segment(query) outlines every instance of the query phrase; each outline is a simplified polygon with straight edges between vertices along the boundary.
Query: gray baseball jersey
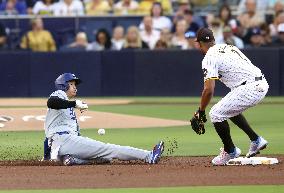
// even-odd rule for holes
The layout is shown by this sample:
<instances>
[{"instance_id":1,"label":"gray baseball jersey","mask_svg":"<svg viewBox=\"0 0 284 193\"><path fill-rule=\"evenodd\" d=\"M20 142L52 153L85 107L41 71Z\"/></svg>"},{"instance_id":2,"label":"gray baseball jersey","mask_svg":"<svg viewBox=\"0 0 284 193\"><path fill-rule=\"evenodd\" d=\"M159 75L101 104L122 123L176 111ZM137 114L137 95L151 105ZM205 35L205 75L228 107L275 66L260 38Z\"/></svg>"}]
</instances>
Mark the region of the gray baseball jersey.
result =
<instances>
[{"instance_id":1,"label":"gray baseball jersey","mask_svg":"<svg viewBox=\"0 0 284 193\"><path fill-rule=\"evenodd\" d=\"M76 158L77 164L88 163L90 160L99 158L100 159L111 160L115 158L122 160L135 160L140 159L149 162L152 155L152 151L145 150L131 147L127 146L123 146L112 144L108 144L85 137L79 136L79 128L75 113L73 108L61 109L53 109L49 108L47 112L45 123L45 133L51 147L51 159L59 160L61 156L69 154ZM49 96L51 97L55 96L65 100L69 100L65 92L58 89Z\"/></svg>"},{"instance_id":2,"label":"gray baseball jersey","mask_svg":"<svg viewBox=\"0 0 284 193\"><path fill-rule=\"evenodd\" d=\"M79 128L74 108L60 109L53 109L49 108L46 116L45 125L45 133L47 138L51 137L52 136L57 132L62 132L66 131L73 134L78 135L79 131ZM65 92L61 90L57 90L50 95L50 97L54 96L65 100L69 100Z\"/></svg>"}]
</instances>

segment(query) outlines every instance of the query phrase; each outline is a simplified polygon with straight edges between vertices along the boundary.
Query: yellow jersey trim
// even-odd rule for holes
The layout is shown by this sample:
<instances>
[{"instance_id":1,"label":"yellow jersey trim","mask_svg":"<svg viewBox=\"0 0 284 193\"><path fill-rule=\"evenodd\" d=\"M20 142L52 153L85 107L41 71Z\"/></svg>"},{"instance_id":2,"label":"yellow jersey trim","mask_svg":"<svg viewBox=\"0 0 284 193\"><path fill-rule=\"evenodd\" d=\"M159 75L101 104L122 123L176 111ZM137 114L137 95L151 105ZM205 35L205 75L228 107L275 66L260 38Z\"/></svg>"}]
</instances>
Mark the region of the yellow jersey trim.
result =
<instances>
[{"instance_id":1,"label":"yellow jersey trim","mask_svg":"<svg viewBox=\"0 0 284 193\"><path fill-rule=\"evenodd\" d=\"M219 80L219 78L217 77L211 77L206 79L205 78L204 82L208 80Z\"/></svg>"}]
</instances>

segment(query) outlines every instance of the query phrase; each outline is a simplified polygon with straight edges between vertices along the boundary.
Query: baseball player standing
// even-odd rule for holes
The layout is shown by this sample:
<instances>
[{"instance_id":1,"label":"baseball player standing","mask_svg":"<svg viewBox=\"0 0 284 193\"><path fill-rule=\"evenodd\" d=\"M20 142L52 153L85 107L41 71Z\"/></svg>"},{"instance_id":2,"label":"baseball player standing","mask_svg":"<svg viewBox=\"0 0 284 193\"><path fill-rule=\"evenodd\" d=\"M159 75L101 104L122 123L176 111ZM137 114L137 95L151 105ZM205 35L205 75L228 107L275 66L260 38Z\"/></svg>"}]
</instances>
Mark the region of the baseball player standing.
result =
<instances>
[{"instance_id":1,"label":"baseball player standing","mask_svg":"<svg viewBox=\"0 0 284 193\"><path fill-rule=\"evenodd\" d=\"M229 125L227 120L229 119L247 134L251 141L248 153L246 155L248 158L254 156L267 146L268 142L262 137L255 133L255 132L250 126L245 118L242 114L245 110L258 104L265 96L268 90L269 86L265 78L260 69L253 65L251 61L235 46L223 44L215 44L215 40L212 31L207 28L201 28L198 32L196 37L201 51L205 56L202 62L202 68L204 75L204 88L202 93L200 106L191 121L193 129L199 134L203 134L205 132L203 123L207 121L205 111L213 95L215 86L215 80L219 80L232 90L216 104L212 108L209 113L210 119L214 126L216 131L223 142L224 148L221 148L221 153L211 161L213 165L225 165L230 159L238 157L241 153L241 150L235 146L231 138ZM197 125L195 120L197 120L198 124Z\"/></svg>"},{"instance_id":2,"label":"baseball player standing","mask_svg":"<svg viewBox=\"0 0 284 193\"><path fill-rule=\"evenodd\" d=\"M88 109L88 105L79 100L75 100L71 101L70 99L74 99L77 93L77 85L81 83L81 80L71 73L64 73L57 78L55 82L56 91L51 94L47 102L48 110L45 122L45 134L47 139L45 143L49 147L45 147L45 158L49 157L48 149L52 149L50 154L52 160L62 160L64 165L72 165L89 163L94 160L102 160L109 161L115 158L121 160L143 160L148 163L153 164L158 163L159 160L164 149L164 142L160 141L154 148L152 151L143 150L131 147L104 143L85 137L80 136L80 131L74 108L78 108L82 112Z\"/></svg>"}]
</instances>

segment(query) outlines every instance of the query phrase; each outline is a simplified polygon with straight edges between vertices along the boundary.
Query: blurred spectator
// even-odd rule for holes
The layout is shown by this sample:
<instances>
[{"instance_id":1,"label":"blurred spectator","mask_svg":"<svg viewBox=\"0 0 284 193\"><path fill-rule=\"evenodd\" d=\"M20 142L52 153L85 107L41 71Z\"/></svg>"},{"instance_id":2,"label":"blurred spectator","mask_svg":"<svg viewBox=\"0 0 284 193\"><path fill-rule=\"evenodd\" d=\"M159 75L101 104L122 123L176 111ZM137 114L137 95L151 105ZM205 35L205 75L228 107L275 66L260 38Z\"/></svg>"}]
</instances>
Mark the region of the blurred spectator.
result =
<instances>
[{"instance_id":1,"label":"blurred spectator","mask_svg":"<svg viewBox=\"0 0 284 193\"><path fill-rule=\"evenodd\" d=\"M140 37L138 28L135 26L132 26L128 27L126 35L125 43L123 47L125 49L147 49L149 48L147 44L143 41L142 41Z\"/></svg>"},{"instance_id":2,"label":"blurred spectator","mask_svg":"<svg viewBox=\"0 0 284 193\"><path fill-rule=\"evenodd\" d=\"M54 5L53 0L39 0L41 1L37 1L34 6L32 12L34 13L32 14L39 15L53 15L53 13Z\"/></svg>"},{"instance_id":3,"label":"blurred spectator","mask_svg":"<svg viewBox=\"0 0 284 193\"><path fill-rule=\"evenodd\" d=\"M184 35L188 27L187 22L184 20L179 20L177 23L176 27L176 31L172 38L172 43L173 47L182 49L185 50L183 49L188 49L188 43Z\"/></svg>"},{"instance_id":4,"label":"blurred spectator","mask_svg":"<svg viewBox=\"0 0 284 193\"><path fill-rule=\"evenodd\" d=\"M264 44L267 45L271 44L272 42L272 37L270 35L270 31L269 27L267 23L264 23L260 25L261 35L263 36L264 40Z\"/></svg>"},{"instance_id":5,"label":"blurred spectator","mask_svg":"<svg viewBox=\"0 0 284 193\"><path fill-rule=\"evenodd\" d=\"M256 5L255 10L257 12L262 16L260 17L264 17L265 11L268 9L269 5L269 1L272 1L270 0L255 0ZM242 14L248 11L248 7L247 6L248 0L241 0L239 4L238 9L237 11L238 15Z\"/></svg>"},{"instance_id":6,"label":"blurred spectator","mask_svg":"<svg viewBox=\"0 0 284 193\"><path fill-rule=\"evenodd\" d=\"M177 22L178 21L184 19L187 21L189 28L188 30L197 32L198 29L202 27L204 27L204 22L202 18L198 16L195 16L193 11L189 9L185 9L183 8L178 10L173 18L173 21L174 25L172 29L173 33L175 30L175 26Z\"/></svg>"},{"instance_id":7,"label":"blurred spectator","mask_svg":"<svg viewBox=\"0 0 284 193\"><path fill-rule=\"evenodd\" d=\"M109 4L106 0L92 0L89 2L87 2L85 6L86 10L86 14L89 15L103 15L108 14L111 10L111 8Z\"/></svg>"},{"instance_id":8,"label":"blurred spectator","mask_svg":"<svg viewBox=\"0 0 284 193\"><path fill-rule=\"evenodd\" d=\"M189 0L192 2L193 6L204 6L202 7L207 6L217 6L217 2L218 4L219 0Z\"/></svg>"},{"instance_id":9,"label":"blurred spectator","mask_svg":"<svg viewBox=\"0 0 284 193\"><path fill-rule=\"evenodd\" d=\"M220 7L218 16L220 20L222 28L223 27L229 25L233 31L233 32L237 32L238 29L236 28L238 27L236 19L232 18L232 15L230 7L226 4L224 4Z\"/></svg>"},{"instance_id":10,"label":"blurred spectator","mask_svg":"<svg viewBox=\"0 0 284 193\"><path fill-rule=\"evenodd\" d=\"M111 37L107 30L103 29L99 29L97 33L96 34L96 41L91 43L87 46L87 50L89 51L93 51L110 50L116 50L116 49L113 45L111 41Z\"/></svg>"},{"instance_id":11,"label":"blurred spectator","mask_svg":"<svg viewBox=\"0 0 284 193\"><path fill-rule=\"evenodd\" d=\"M124 28L122 26L118 26L114 28L113 31L112 43L117 50L121 50L123 46L125 41L124 36Z\"/></svg>"},{"instance_id":12,"label":"blurred spectator","mask_svg":"<svg viewBox=\"0 0 284 193\"><path fill-rule=\"evenodd\" d=\"M188 9L184 11L184 19L186 20L188 27L187 31L192 31L197 32L200 27L199 26L194 20L193 16L193 12L192 10L188 10Z\"/></svg>"},{"instance_id":13,"label":"blurred spectator","mask_svg":"<svg viewBox=\"0 0 284 193\"><path fill-rule=\"evenodd\" d=\"M4 26L0 21L0 50L5 50L7 47L7 43L6 45L7 41L7 36L6 31Z\"/></svg>"},{"instance_id":14,"label":"blurred spectator","mask_svg":"<svg viewBox=\"0 0 284 193\"><path fill-rule=\"evenodd\" d=\"M168 17L164 16L163 15L163 10L160 2L154 2L151 10L151 14L153 23L153 27L155 30L159 30L159 31L166 28L169 29L171 29L172 25L172 23L170 19ZM144 24L143 22L139 25L139 29L142 30L144 29Z\"/></svg>"},{"instance_id":15,"label":"blurred spectator","mask_svg":"<svg viewBox=\"0 0 284 193\"><path fill-rule=\"evenodd\" d=\"M251 0L246 0L246 11L240 15L239 15L238 19L240 22L241 26L245 28L246 29L258 26L265 21L264 19L264 15L259 12L258 13L256 7L258 2L259 4L260 2L261 1Z\"/></svg>"},{"instance_id":16,"label":"blurred spectator","mask_svg":"<svg viewBox=\"0 0 284 193\"><path fill-rule=\"evenodd\" d=\"M25 0L27 7L27 14L28 14L32 15L33 13L33 8L34 6L38 0Z\"/></svg>"},{"instance_id":17,"label":"blurred spectator","mask_svg":"<svg viewBox=\"0 0 284 193\"><path fill-rule=\"evenodd\" d=\"M3 2L0 4L0 10L1 14L8 15L18 15L16 14L22 15L27 13L27 6L25 1L23 0L9 0L5 1L1 1Z\"/></svg>"},{"instance_id":18,"label":"blurred spectator","mask_svg":"<svg viewBox=\"0 0 284 193\"><path fill-rule=\"evenodd\" d=\"M177 12L184 13L185 10L191 10L192 8L191 3L190 5L190 0L178 0L178 8Z\"/></svg>"},{"instance_id":19,"label":"blurred spectator","mask_svg":"<svg viewBox=\"0 0 284 193\"><path fill-rule=\"evenodd\" d=\"M280 12L278 12L275 16L273 23L272 22L269 26L270 32L270 36L273 37L277 36L278 34L277 30L278 26L280 23L284 23L284 11Z\"/></svg>"},{"instance_id":20,"label":"blurred spectator","mask_svg":"<svg viewBox=\"0 0 284 193\"><path fill-rule=\"evenodd\" d=\"M114 7L114 13L120 15L127 15L131 14L133 15L138 9L139 8L139 4L134 0L121 0L115 4Z\"/></svg>"},{"instance_id":21,"label":"blurred spectator","mask_svg":"<svg viewBox=\"0 0 284 193\"><path fill-rule=\"evenodd\" d=\"M247 37L249 41L249 44L245 46L248 47L259 47L266 46L265 43L264 37L262 36L261 31L259 27L253 27L255 28L250 28L248 31L247 36L249 37Z\"/></svg>"},{"instance_id":22,"label":"blurred spectator","mask_svg":"<svg viewBox=\"0 0 284 193\"><path fill-rule=\"evenodd\" d=\"M55 17L56 16L69 16L84 15L84 8L82 2L79 0L63 0L56 3L55 3L53 7Z\"/></svg>"},{"instance_id":23,"label":"blurred spectator","mask_svg":"<svg viewBox=\"0 0 284 193\"><path fill-rule=\"evenodd\" d=\"M219 44L224 44L224 43L229 45L233 45L239 48L239 49L243 49L244 48L244 44L242 40L233 34L231 27L227 25L223 27L223 34L220 36L216 37L216 43Z\"/></svg>"},{"instance_id":24,"label":"blurred spectator","mask_svg":"<svg viewBox=\"0 0 284 193\"><path fill-rule=\"evenodd\" d=\"M167 48L171 48L172 46L172 41L171 43L172 36L171 31L169 29L165 28L166 29L162 29L160 35L160 40L163 40L161 41L166 42L167 46Z\"/></svg>"},{"instance_id":25,"label":"blurred spectator","mask_svg":"<svg viewBox=\"0 0 284 193\"><path fill-rule=\"evenodd\" d=\"M278 35L276 39L275 39L271 45L272 46L283 47L284 45L284 23L280 23L282 24L279 24L277 28L278 32Z\"/></svg>"},{"instance_id":26,"label":"blurred spectator","mask_svg":"<svg viewBox=\"0 0 284 193\"><path fill-rule=\"evenodd\" d=\"M156 43L154 49L157 50L164 50L168 48L168 44L164 41L161 39L159 39Z\"/></svg>"},{"instance_id":27,"label":"blurred spectator","mask_svg":"<svg viewBox=\"0 0 284 193\"><path fill-rule=\"evenodd\" d=\"M22 49L26 49L34 51L39 51L46 52L55 51L56 49L55 42L50 32L46 30L44 30L43 22L41 18L35 18L31 20L32 30L26 33L22 38L22 40L20 46Z\"/></svg>"},{"instance_id":28,"label":"blurred spectator","mask_svg":"<svg viewBox=\"0 0 284 193\"><path fill-rule=\"evenodd\" d=\"M151 49L154 49L156 43L160 38L160 32L154 29L153 28L153 24L152 17L150 16L146 16L143 18L144 30L140 31L140 36L143 41L149 45L147 46Z\"/></svg>"},{"instance_id":29,"label":"blurred spectator","mask_svg":"<svg viewBox=\"0 0 284 193\"><path fill-rule=\"evenodd\" d=\"M274 13L276 14L280 12L283 12L284 10L284 0L280 1L276 1L274 5L273 6Z\"/></svg>"},{"instance_id":30,"label":"blurred spectator","mask_svg":"<svg viewBox=\"0 0 284 193\"><path fill-rule=\"evenodd\" d=\"M162 6L162 8L163 12L167 15L172 14L173 10L172 12L172 5L171 0L141 0L139 6L139 13L142 14L149 14L149 12L151 12L152 7L155 2L159 2Z\"/></svg>"},{"instance_id":31,"label":"blurred spectator","mask_svg":"<svg viewBox=\"0 0 284 193\"><path fill-rule=\"evenodd\" d=\"M215 17L213 14L207 14L206 20L208 27L209 28L211 29L214 35L214 37L222 36L223 30L222 28L220 19Z\"/></svg>"},{"instance_id":32,"label":"blurred spectator","mask_svg":"<svg viewBox=\"0 0 284 193\"><path fill-rule=\"evenodd\" d=\"M64 46L59 50L62 51L85 51L88 45L88 43L87 36L85 32L81 32L77 33L75 40L76 41L66 46Z\"/></svg>"},{"instance_id":33,"label":"blurred spectator","mask_svg":"<svg viewBox=\"0 0 284 193\"><path fill-rule=\"evenodd\" d=\"M198 43L196 41L196 32L192 31L189 31L185 33L185 38L187 39L188 43L188 49L197 49L198 47Z\"/></svg>"}]
</instances>

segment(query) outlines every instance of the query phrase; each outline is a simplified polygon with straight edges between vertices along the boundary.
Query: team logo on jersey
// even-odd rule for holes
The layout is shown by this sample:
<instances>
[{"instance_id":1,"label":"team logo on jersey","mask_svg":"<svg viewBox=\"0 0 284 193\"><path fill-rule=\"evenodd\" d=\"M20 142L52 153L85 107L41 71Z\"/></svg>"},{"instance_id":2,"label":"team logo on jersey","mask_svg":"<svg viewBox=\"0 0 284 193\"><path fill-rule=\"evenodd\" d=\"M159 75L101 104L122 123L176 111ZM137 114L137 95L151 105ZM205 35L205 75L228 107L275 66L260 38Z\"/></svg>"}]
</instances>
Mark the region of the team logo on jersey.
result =
<instances>
[{"instance_id":1,"label":"team logo on jersey","mask_svg":"<svg viewBox=\"0 0 284 193\"><path fill-rule=\"evenodd\" d=\"M208 73L208 70L204 68L203 69L202 68L204 77L206 77Z\"/></svg>"}]
</instances>

